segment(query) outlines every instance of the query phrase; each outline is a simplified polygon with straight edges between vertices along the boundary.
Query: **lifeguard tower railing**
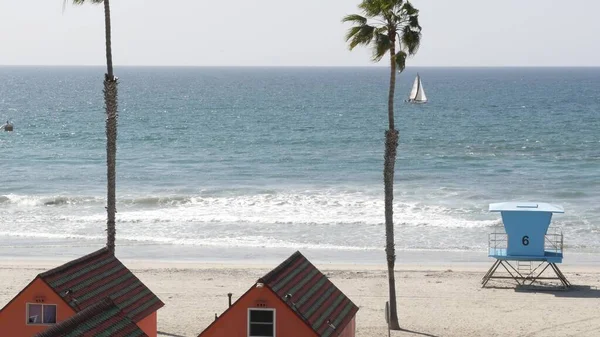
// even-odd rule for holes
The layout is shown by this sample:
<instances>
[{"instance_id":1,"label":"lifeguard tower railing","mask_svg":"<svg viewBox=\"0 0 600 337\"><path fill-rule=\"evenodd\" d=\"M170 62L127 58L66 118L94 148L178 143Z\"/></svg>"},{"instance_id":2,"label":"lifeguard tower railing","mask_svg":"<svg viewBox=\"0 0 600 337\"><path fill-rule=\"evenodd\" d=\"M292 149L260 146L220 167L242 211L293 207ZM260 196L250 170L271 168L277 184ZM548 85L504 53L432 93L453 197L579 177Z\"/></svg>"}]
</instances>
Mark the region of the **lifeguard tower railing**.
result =
<instances>
[{"instance_id":1,"label":"lifeguard tower railing","mask_svg":"<svg viewBox=\"0 0 600 337\"><path fill-rule=\"evenodd\" d=\"M513 279L520 285L529 285L542 280L559 280L564 287L570 287L569 283L556 264L562 262L563 256L564 238L562 232L557 228L549 229L552 213L564 213L560 206L541 203L499 203L490 205L490 211L501 212L504 227L498 227L488 236L488 256L497 259L481 281L484 287L490 279ZM509 276L494 275L499 267L503 267ZM554 272L556 277L546 277L542 275L550 267Z\"/></svg>"},{"instance_id":2,"label":"lifeguard tower railing","mask_svg":"<svg viewBox=\"0 0 600 337\"><path fill-rule=\"evenodd\" d=\"M508 240L508 234L504 231L502 227L496 227L493 232L489 234L488 243L488 256L492 257L497 256L507 256ZM554 256L554 259L560 259L562 261L564 238L562 231L557 228L553 228L551 233L546 233L544 243L544 257Z\"/></svg>"}]
</instances>

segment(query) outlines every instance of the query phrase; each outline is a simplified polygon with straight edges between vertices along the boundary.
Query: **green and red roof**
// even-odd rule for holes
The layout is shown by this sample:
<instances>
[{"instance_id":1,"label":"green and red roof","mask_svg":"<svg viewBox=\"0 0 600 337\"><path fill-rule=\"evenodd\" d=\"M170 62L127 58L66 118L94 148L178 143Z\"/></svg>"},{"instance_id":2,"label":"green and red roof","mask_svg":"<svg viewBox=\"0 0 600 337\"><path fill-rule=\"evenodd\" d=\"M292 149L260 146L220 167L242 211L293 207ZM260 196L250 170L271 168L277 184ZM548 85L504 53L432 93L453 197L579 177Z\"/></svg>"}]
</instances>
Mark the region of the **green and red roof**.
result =
<instances>
[{"instance_id":1,"label":"green and red roof","mask_svg":"<svg viewBox=\"0 0 600 337\"><path fill-rule=\"evenodd\" d=\"M347 297L322 273L298 251L258 281L271 289L283 301L321 337L338 336L358 311L358 307Z\"/></svg>"},{"instance_id":2,"label":"green and red roof","mask_svg":"<svg viewBox=\"0 0 600 337\"><path fill-rule=\"evenodd\" d=\"M105 247L95 252L38 275L46 283L67 303L77 312L81 311L101 302L109 297L116 307L134 322L138 322L150 314L164 306L163 302L153 293Z\"/></svg>"},{"instance_id":3,"label":"green and red roof","mask_svg":"<svg viewBox=\"0 0 600 337\"><path fill-rule=\"evenodd\" d=\"M133 321L108 298L105 299L90 306L68 319L57 324L45 331L37 334L35 337L86 337L90 336L99 337L148 337Z\"/></svg>"}]
</instances>

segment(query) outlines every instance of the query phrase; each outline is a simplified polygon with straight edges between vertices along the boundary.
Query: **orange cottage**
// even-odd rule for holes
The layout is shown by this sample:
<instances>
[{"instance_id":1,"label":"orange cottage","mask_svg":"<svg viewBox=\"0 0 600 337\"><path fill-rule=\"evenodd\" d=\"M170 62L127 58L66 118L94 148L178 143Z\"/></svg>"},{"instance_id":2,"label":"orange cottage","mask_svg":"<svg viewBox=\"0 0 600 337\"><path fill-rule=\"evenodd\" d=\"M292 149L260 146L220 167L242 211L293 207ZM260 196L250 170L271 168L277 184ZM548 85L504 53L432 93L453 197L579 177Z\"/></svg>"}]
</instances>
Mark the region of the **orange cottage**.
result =
<instances>
[{"instance_id":1,"label":"orange cottage","mask_svg":"<svg viewBox=\"0 0 600 337\"><path fill-rule=\"evenodd\" d=\"M127 268L111 253L105 248L86 256L40 274L0 311L0 336L21 337L31 337L55 325L70 318L76 314L109 298L117 308L142 330L149 337L157 337L157 310L165 304L155 295Z\"/></svg>"},{"instance_id":2,"label":"orange cottage","mask_svg":"<svg viewBox=\"0 0 600 337\"><path fill-rule=\"evenodd\" d=\"M280 265L263 277L198 336L201 337L355 337L355 316L359 308L339 290L333 283L298 251Z\"/></svg>"}]
</instances>

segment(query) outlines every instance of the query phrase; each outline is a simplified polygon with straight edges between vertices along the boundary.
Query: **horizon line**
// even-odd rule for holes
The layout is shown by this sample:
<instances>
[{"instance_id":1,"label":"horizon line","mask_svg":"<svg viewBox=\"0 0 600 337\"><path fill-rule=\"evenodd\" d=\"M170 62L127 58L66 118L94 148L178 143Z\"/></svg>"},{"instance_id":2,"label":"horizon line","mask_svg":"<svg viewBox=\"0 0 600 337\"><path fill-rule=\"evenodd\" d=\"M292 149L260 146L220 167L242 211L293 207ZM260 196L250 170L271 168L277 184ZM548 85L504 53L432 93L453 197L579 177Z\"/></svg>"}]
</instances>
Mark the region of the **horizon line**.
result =
<instances>
[{"instance_id":1,"label":"horizon line","mask_svg":"<svg viewBox=\"0 0 600 337\"><path fill-rule=\"evenodd\" d=\"M159 67L168 68L387 68L390 66L380 65L349 65L345 66L333 65L114 65L114 67L118 67L161 68ZM600 68L600 65L490 65L466 66L462 65L458 66L454 65L421 65L419 66L407 66L406 69L413 68ZM72 65L37 64L0 64L0 67L106 67L106 64Z\"/></svg>"}]
</instances>

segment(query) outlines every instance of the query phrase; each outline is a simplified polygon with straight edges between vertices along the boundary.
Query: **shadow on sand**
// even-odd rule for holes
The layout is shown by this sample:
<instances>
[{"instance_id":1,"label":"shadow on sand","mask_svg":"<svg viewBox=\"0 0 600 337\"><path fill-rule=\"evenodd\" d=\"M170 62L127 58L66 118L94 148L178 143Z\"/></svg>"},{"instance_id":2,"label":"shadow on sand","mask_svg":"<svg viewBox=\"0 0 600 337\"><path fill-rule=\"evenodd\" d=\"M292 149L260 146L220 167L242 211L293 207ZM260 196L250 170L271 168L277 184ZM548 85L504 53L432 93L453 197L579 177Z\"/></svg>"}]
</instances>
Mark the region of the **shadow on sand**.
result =
<instances>
[{"instance_id":1,"label":"shadow on sand","mask_svg":"<svg viewBox=\"0 0 600 337\"><path fill-rule=\"evenodd\" d=\"M567 288L550 287L526 286L520 286L515 288L515 292L539 293L543 293L553 295L556 297L575 298L600 298L600 289L589 287L591 286L573 285L571 287Z\"/></svg>"},{"instance_id":2,"label":"shadow on sand","mask_svg":"<svg viewBox=\"0 0 600 337\"><path fill-rule=\"evenodd\" d=\"M157 331L158 335L158 336L162 336L177 337L187 337L185 336L176 334L168 333L160 331Z\"/></svg>"},{"instance_id":3,"label":"shadow on sand","mask_svg":"<svg viewBox=\"0 0 600 337\"><path fill-rule=\"evenodd\" d=\"M402 329L402 327L399 331L406 333L409 333L418 336L436 337L440 337L439 336L426 333L414 331L406 329Z\"/></svg>"}]
</instances>

